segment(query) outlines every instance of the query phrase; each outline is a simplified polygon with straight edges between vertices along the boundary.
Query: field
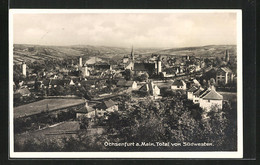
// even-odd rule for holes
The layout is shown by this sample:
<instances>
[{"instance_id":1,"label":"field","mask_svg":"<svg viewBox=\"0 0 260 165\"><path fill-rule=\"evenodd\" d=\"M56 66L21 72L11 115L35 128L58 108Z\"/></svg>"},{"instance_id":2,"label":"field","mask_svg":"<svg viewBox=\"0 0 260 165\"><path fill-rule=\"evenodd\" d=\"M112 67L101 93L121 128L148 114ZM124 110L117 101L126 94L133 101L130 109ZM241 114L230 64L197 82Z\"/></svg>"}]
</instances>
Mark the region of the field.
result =
<instances>
[{"instance_id":1,"label":"field","mask_svg":"<svg viewBox=\"0 0 260 165\"><path fill-rule=\"evenodd\" d=\"M79 125L78 121L65 121L67 122L60 123L44 129L31 132L21 133L23 134L17 134L15 135L15 139L21 144L22 142L23 144L25 140L30 139L36 139L40 141L42 141L46 139L61 139L65 137L69 137L75 135L79 129Z\"/></svg>"},{"instance_id":2,"label":"field","mask_svg":"<svg viewBox=\"0 0 260 165\"><path fill-rule=\"evenodd\" d=\"M57 109L64 108L76 105L81 104L85 102L83 99L46 99L39 101L24 105L20 106L14 108L14 118L21 117L19 116L31 115L39 113L48 109L50 111Z\"/></svg>"},{"instance_id":3,"label":"field","mask_svg":"<svg viewBox=\"0 0 260 165\"><path fill-rule=\"evenodd\" d=\"M220 92L218 93L222 95L224 100L236 101L237 99L237 93L233 92Z\"/></svg>"}]
</instances>

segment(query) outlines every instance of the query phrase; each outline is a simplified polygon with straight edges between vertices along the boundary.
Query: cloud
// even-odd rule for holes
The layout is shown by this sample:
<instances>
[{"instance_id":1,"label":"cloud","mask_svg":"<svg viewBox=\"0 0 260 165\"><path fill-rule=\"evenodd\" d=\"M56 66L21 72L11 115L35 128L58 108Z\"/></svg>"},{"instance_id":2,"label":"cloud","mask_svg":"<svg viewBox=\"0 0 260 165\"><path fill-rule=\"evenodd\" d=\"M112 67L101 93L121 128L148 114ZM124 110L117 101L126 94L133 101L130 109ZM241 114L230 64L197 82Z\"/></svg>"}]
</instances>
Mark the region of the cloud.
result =
<instances>
[{"instance_id":1,"label":"cloud","mask_svg":"<svg viewBox=\"0 0 260 165\"><path fill-rule=\"evenodd\" d=\"M135 45L135 47L170 47L197 46L211 44L236 44L236 14L228 13L137 13L131 14L127 13L123 14L115 13L94 13L78 14L75 13L71 14L14 14L14 43L35 44L60 45L73 45L77 44L100 45L124 47L128 47L131 45Z\"/></svg>"}]
</instances>

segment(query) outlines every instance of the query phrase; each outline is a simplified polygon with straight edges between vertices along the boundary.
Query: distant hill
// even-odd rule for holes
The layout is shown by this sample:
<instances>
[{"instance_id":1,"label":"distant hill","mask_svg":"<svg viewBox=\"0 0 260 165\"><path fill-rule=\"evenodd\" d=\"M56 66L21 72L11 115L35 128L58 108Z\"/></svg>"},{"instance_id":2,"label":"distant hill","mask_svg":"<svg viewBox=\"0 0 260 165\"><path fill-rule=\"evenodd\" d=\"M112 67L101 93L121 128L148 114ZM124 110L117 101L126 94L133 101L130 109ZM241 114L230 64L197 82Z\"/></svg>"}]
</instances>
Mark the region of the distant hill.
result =
<instances>
[{"instance_id":1,"label":"distant hill","mask_svg":"<svg viewBox=\"0 0 260 165\"><path fill-rule=\"evenodd\" d=\"M88 60L92 57L98 57L102 59L111 59L116 60L120 59L125 55L130 55L131 51L131 48L110 47L104 46L77 45L69 46L50 46L36 45L18 44L14 44L14 63L19 64L23 61L29 62L45 60L50 59L56 59L73 58L77 57L82 56L84 60ZM210 57L215 56L222 56L225 54L225 50L229 50L231 56L236 54L236 45L210 45L208 46L197 47L175 48L169 49L147 48L140 48L134 49L135 54L151 55L152 54L178 55L181 56L185 55L204 56Z\"/></svg>"},{"instance_id":2,"label":"distant hill","mask_svg":"<svg viewBox=\"0 0 260 165\"><path fill-rule=\"evenodd\" d=\"M225 55L225 51L228 50L231 57L232 56L236 56L237 52L236 51L236 45L207 45L209 46L193 47L176 48L170 49L160 50L154 53L159 54L175 55L182 56L188 55L191 56L210 57L220 56L224 56Z\"/></svg>"}]
</instances>

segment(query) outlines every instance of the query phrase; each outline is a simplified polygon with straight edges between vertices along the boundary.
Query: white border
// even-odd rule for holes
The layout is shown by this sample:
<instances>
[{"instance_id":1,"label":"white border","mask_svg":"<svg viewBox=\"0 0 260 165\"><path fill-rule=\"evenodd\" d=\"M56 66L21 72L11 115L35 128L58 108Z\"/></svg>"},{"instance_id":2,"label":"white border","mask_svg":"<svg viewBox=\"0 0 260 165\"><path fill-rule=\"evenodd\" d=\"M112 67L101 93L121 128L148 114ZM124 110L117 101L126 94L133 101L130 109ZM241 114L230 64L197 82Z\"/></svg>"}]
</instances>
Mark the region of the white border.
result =
<instances>
[{"instance_id":1,"label":"white border","mask_svg":"<svg viewBox=\"0 0 260 165\"><path fill-rule=\"evenodd\" d=\"M243 92L242 65L242 10L228 10L230 9L224 10L220 9L216 10L206 9L179 10L173 9L118 9L53 9L10 9L9 12L9 148L9 154L10 158L242 158L243 156ZM216 151L206 152L14 152L14 148L13 121L13 86L10 84L13 84L13 14L21 14L23 13L42 13L46 14L53 13L236 13L237 15L237 107L237 130L238 134L237 143L237 151L227 152Z\"/></svg>"}]
</instances>

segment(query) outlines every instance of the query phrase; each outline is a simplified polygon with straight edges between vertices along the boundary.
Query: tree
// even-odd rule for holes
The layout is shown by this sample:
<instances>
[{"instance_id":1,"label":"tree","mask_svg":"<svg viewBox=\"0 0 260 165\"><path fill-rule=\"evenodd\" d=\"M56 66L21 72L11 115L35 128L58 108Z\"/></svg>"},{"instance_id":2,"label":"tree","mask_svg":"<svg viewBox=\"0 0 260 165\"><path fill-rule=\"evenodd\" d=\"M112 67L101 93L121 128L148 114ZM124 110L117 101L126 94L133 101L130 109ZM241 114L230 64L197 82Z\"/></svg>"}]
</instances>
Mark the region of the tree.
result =
<instances>
[{"instance_id":1,"label":"tree","mask_svg":"<svg viewBox=\"0 0 260 165\"><path fill-rule=\"evenodd\" d=\"M86 117L82 117L80 120L79 125L80 123L80 129L87 129L89 125L89 119Z\"/></svg>"},{"instance_id":2,"label":"tree","mask_svg":"<svg viewBox=\"0 0 260 165\"><path fill-rule=\"evenodd\" d=\"M147 81L149 76L147 73L144 73L139 76L136 78L140 81Z\"/></svg>"},{"instance_id":3,"label":"tree","mask_svg":"<svg viewBox=\"0 0 260 165\"><path fill-rule=\"evenodd\" d=\"M215 86L216 84L216 82L214 78L210 78L210 80L208 80L209 87L210 86Z\"/></svg>"}]
</instances>

